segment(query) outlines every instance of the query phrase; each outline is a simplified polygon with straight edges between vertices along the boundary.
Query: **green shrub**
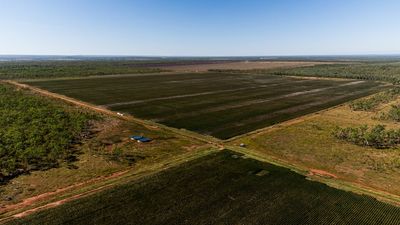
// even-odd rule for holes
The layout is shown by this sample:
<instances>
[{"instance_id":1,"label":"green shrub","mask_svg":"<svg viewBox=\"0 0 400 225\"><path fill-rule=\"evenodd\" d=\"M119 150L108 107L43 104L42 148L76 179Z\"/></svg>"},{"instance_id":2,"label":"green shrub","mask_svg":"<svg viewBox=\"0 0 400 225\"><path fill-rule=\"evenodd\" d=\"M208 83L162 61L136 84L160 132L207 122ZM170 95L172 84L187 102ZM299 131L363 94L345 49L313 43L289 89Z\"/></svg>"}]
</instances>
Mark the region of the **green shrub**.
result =
<instances>
[{"instance_id":1,"label":"green shrub","mask_svg":"<svg viewBox=\"0 0 400 225\"><path fill-rule=\"evenodd\" d=\"M241 73L245 72L250 73L266 74L284 76L298 76L315 77L338 78L352 79L369 80L389 82L395 84L400 84L400 62L362 62L364 63L332 64L326 64L302 67L292 68L264 69L238 70L211 70L215 72L222 72Z\"/></svg>"},{"instance_id":2,"label":"green shrub","mask_svg":"<svg viewBox=\"0 0 400 225\"><path fill-rule=\"evenodd\" d=\"M335 137L341 140L344 140L351 143L362 146L368 146L379 149L390 148L395 146L400 143L400 130L387 130L384 125L377 125L369 129L367 125L357 127L352 127L344 128L336 127L333 133Z\"/></svg>"},{"instance_id":3,"label":"green shrub","mask_svg":"<svg viewBox=\"0 0 400 225\"><path fill-rule=\"evenodd\" d=\"M393 121L400 122L400 106L398 105L392 105L390 110L386 113L383 113L382 117L381 115L381 119L391 120Z\"/></svg>"},{"instance_id":4,"label":"green shrub","mask_svg":"<svg viewBox=\"0 0 400 225\"><path fill-rule=\"evenodd\" d=\"M350 105L351 109L357 111L369 111L374 109L380 105L381 104L387 103L393 100L399 96L400 94L400 88L396 87L378 94L372 96L372 97L364 99L360 99L352 102Z\"/></svg>"},{"instance_id":5,"label":"green shrub","mask_svg":"<svg viewBox=\"0 0 400 225\"><path fill-rule=\"evenodd\" d=\"M326 77L337 78L344 78L355 79L370 80L383 81L390 82L396 84L400 83L400 63L380 63L372 63L368 63L346 64L339 64L317 65L308 67L304 67L285 69L277 69L269 72L270 74L281 75L306 76Z\"/></svg>"},{"instance_id":6,"label":"green shrub","mask_svg":"<svg viewBox=\"0 0 400 225\"><path fill-rule=\"evenodd\" d=\"M157 65L157 63L150 64L146 61L142 62L140 61L43 61L37 62L34 61L30 62L0 62L0 79L26 79L47 78L70 77L80 77L96 75L121 74L133 74L150 73L161 72L165 70L155 68L150 68L153 64Z\"/></svg>"}]
</instances>

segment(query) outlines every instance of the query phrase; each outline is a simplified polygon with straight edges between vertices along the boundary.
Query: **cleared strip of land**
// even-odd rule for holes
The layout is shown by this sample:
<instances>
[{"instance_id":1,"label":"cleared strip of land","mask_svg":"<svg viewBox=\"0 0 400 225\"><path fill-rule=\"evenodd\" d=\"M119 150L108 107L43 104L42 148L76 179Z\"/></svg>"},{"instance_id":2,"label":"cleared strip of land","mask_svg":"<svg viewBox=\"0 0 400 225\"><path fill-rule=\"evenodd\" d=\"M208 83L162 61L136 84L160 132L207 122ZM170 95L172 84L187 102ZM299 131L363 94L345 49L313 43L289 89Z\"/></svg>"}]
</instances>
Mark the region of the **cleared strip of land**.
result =
<instances>
[{"instance_id":1,"label":"cleared strip of land","mask_svg":"<svg viewBox=\"0 0 400 225\"><path fill-rule=\"evenodd\" d=\"M183 72L181 71L188 72L205 72L209 70L214 70L218 69L222 70L226 69L237 70L262 69L290 68L305 67L319 65L328 64L332 64L332 62L324 62L302 61L241 61L237 62L224 62L220 63L218 62L201 64L187 65L175 65L159 66L155 68L165 69L169 70Z\"/></svg>"},{"instance_id":2,"label":"cleared strip of land","mask_svg":"<svg viewBox=\"0 0 400 225\"><path fill-rule=\"evenodd\" d=\"M208 73L195 73L191 74L172 74L158 75L94 78L63 80L34 81L26 83L54 92L98 105L104 106L115 111L125 112L140 118L156 121L172 127L183 128L225 139L316 111L377 92L383 89L385 85L381 83L369 81L304 79L264 75Z\"/></svg>"}]
</instances>

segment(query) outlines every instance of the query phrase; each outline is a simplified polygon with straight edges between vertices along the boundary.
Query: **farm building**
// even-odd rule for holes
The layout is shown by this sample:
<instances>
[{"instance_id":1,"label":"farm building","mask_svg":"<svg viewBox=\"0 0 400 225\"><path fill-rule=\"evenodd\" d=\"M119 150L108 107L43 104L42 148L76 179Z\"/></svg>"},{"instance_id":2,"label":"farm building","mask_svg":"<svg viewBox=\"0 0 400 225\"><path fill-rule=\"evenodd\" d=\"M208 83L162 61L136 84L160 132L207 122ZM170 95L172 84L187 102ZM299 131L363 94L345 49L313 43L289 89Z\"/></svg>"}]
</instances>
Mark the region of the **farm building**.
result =
<instances>
[{"instance_id":1,"label":"farm building","mask_svg":"<svg viewBox=\"0 0 400 225\"><path fill-rule=\"evenodd\" d=\"M133 140L138 141L136 142L144 143L152 141L152 139L142 136L131 136L130 139Z\"/></svg>"}]
</instances>

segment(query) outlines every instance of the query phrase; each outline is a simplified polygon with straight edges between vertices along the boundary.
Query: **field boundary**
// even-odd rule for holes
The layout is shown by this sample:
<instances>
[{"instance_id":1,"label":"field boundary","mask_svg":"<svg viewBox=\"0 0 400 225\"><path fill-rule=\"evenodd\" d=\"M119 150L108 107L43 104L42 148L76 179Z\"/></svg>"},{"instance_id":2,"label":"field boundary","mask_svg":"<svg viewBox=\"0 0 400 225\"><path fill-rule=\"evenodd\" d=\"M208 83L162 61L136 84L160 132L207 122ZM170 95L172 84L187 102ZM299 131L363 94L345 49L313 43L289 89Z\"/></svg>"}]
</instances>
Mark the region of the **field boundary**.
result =
<instances>
[{"instance_id":1,"label":"field boundary","mask_svg":"<svg viewBox=\"0 0 400 225\"><path fill-rule=\"evenodd\" d=\"M130 115L125 115L121 116L117 114L117 112L107 109L103 107L94 105L90 103L85 102L63 95L44 90L40 88L10 80L6 80L4 81L0 81L4 83L13 85L17 87L30 90L43 95L62 100L69 103L93 110L97 112L121 119L126 121L130 121L144 126L149 129L160 128L164 129L171 132L175 134L181 135L185 137L191 138L214 145L221 142L221 140L211 136L202 135L195 132L189 131L185 129L179 129L171 127L151 121L136 118Z\"/></svg>"},{"instance_id":2,"label":"field boundary","mask_svg":"<svg viewBox=\"0 0 400 225\"><path fill-rule=\"evenodd\" d=\"M383 191L377 190L351 182L344 181L339 179L332 179L314 175L309 172L314 169L291 164L275 157L256 154L254 150L231 145L229 142L242 138L271 130L289 126L312 118L323 112L331 110L340 107L348 103L344 103L308 114L270 126L253 131L225 140L221 140L213 137L182 129L173 128L165 125L150 121L139 119L132 116L120 116L114 111L69 97L17 82L9 80L5 80L0 83L10 84L20 88L29 90L47 97L61 100L68 103L92 110L107 115L127 121L131 121L144 126L149 129L162 129L187 138L191 138L211 145L209 150L198 153L184 154L167 162L163 162L161 166L156 167L146 168L147 173L142 170L143 174L133 173L130 171L114 179L105 180L104 182L95 182L89 186L85 185L80 188L69 193L65 193L61 196L57 195L52 198L42 202L37 205L31 205L27 208L3 213L6 217L0 216L0 223L13 219L17 215L27 215L23 212L29 213L37 211L33 209L41 210L57 206L58 202L62 203L93 194L110 187L139 179L148 175L155 174L165 169L180 165L180 164L215 151L226 149L242 153L246 156L275 165L287 168L308 178L328 185L335 188L343 190L350 191L360 194L367 194L389 204L400 206L400 196L394 195ZM390 85L383 83L383 87Z\"/></svg>"},{"instance_id":3,"label":"field boundary","mask_svg":"<svg viewBox=\"0 0 400 225\"><path fill-rule=\"evenodd\" d=\"M317 116L322 113L341 107L342 107L349 103L349 101L344 103L330 107L311 113L288 120L269 126L265 127L239 135L233 137L225 140L222 140L223 143L228 143L242 138L251 136L256 135L260 133L268 132L273 130L292 125L308 120ZM362 99L382 92L385 90L383 90L357 99ZM386 87L391 86L390 84L386 84L381 87Z\"/></svg>"},{"instance_id":4,"label":"field boundary","mask_svg":"<svg viewBox=\"0 0 400 225\"><path fill-rule=\"evenodd\" d=\"M80 185L81 187L77 189L66 187L67 190L56 192L56 191L45 193L38 196L50 195L48 198L39 198L35 201L33 201L25 207L17 207L21 205L24 206L26 202L22 202L6 206L10 208L16 208L9 211L0 212L0 224L29 215L35 212L55 207L70 201L85 197L113 187L131 182L138 182L142 179L156 174L167 169L176 167L186 162L200 158L220 150L220 149L211 148L198 152L191 152L180 155L177 157L153 166L140 170L134 168L118 172L99 180L101 182L91 182L87 185ZM30 199L36 198L34 196Z\"/></svg>"},{"instance_id":5,"label":"field boundary","mask_svg":"<svg viewBox=\"0 0 400 225\"><path fill-rule=\"evenodd\" d=\"M321 171L321 173L314 173L314 169L298 165L292 164L282 159L276 158L278 157L269 156L258 153L251 149L243 148L235 146L227 146L227 149L240 153L241 153L250 158L264 162L266 162L277 166L286 168L292 171L302 175L306 177L307 179L323 183L331 187L341 190L348 191L359 194L371 196L383 202L400 207L400 196L380 190L377 190L367 186L352 182L345 181L341 179L337 179L333 176L327 176L323 173L326 171Z\"/></svg>"},{"instance_id":6,"label":"field boundary","mask_svg":"<svg viewBox=\"0 0 400 225\"><path fill-rule=\"evenodd\" d=\"M147 76L151 75L152 76L159 75L180 74L185 74L184 72L166 71L162 72L146 73L142 73L134 74L136 73L120 74L113 74L99 75L79 76L72 76L48 78L27 78L15 79L18 81L28 82L43 81L64 80L73 80L90 79L97 78L95 79L103 78L124 77L132 77ZM2 80L5 81L11 81L9 80Z\"/></svg>"}]
</instances>

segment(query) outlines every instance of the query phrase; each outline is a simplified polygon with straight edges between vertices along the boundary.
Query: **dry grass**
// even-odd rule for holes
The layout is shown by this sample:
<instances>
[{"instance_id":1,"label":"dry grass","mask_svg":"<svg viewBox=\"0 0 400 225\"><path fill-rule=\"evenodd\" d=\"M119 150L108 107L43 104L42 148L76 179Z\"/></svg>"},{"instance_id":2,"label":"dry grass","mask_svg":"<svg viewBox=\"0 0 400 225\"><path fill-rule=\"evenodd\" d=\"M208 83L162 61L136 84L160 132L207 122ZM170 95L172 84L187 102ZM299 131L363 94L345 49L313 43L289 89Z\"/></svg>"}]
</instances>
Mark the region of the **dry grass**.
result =
<instances>
[{"instance_id":1,"label":"dry grass","mask_svg":"<svg viewBox=\"0 0 400 225\"><path fill-rule=\"evenodd\" d=\"M255 62L239 62L219 63L192 65L175 66L171 66L159 67L162 69L166 69L178 72L205 72L209 70L220 69L224 70L228 69L237 70L264 69L290 68L309 66L319 65L326 64L333 64L329 62L319 62L303 61L305 62L299 61L300 62L292 61L259 61Z\"/></svg>"},{"instance_id":2,"label":"dry grass","mask_svg":"<svg viewBox=\"0 0 400 225\"><path fill-rule=\"evenodd\" d=\"M199 152L208 149L208 145L202 142L176 135L161 128L155 129L150 129L138 124L113 118L108 117L103 121L98 123L95 129L98 132L95 137L85 142L80 148L81 153L72 167L67 165L61 165L60 168L56 168L44 171L35 171L30 174L20 176L12 180L7 184L0 186L0 214L21 208L26 207L26 205L22 204L16 208L10 206L26 199L31 198L36 202L35 196L44 195L45 197L37 199L39 201L44 201L54 195L61 195L99 182L107 179L120 172L127 171L131 174L142 172L147 170L151 171L163 163L173 161L183 155L195 155ZM129 135L144 135L152 138L155 140L147 144L134 142L129 139Z\"/></svg>"},{"instance_id":3,"label":"dry grass","mask_svg":"<svg viewBox=\"0 0 400 225\"><path fill-rule=\"evenodd\" d=\"M337 139L332 135L332 131L335 126L347 127L351 126L384 124L389 128L400 128L400 124L387 121L381 121L377 119L381 112L388 110L390 104L400 103L399 99L383 106L374 112L354 112L346 105L325 111L319 114L293 120L259 132L233 140L230 144L239 145L241 142L247 144L248 151L278 159L289 164L303 168L325 171L338 177L339 180L356 183L359 185L391 193L396 195L400 195L400 149L391 149L379 150L371 148L357 146Z\"/></svg>"}]
</instances>

